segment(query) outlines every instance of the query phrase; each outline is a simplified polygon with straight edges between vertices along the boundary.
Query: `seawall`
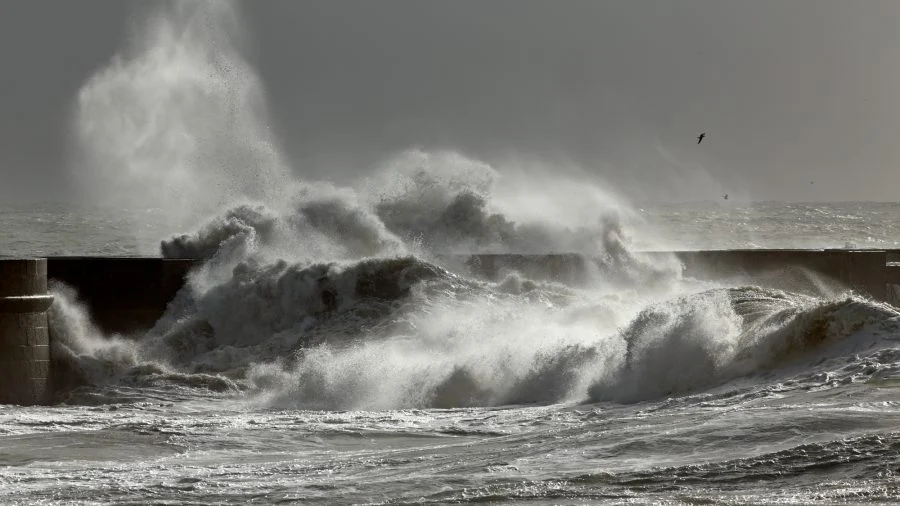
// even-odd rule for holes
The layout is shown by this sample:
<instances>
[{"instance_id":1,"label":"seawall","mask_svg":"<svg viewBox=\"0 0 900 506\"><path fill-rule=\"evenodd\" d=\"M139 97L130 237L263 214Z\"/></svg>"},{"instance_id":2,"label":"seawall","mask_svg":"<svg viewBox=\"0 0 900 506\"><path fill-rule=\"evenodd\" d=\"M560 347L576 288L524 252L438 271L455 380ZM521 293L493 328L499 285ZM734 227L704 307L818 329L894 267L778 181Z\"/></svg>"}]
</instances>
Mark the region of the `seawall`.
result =
<instances>
[{"instance_id":1,"label":"seawall","mask_svg":"<svg viewBox=\"0 0 900 506\"><path fill-rule=\"evenodd\" d=\"M6 361L6 376L0 373L0 403L32 404L46 402L52 380L50 344L45 312L52 302L52 296L47 293L47 281L64 283L75 289L99 328L107 333L133 334L148 329L159 319L185 282L190 271L197 263L193 260L129 257L49 257L45 259L6 259L0 258L0 361ZM636 254L640 262L668 262L673 254L682 263L684 276L705 279L723 279L787 285L797 273L856 291L875 299L896 304L895 289L900 287L900 250L767 250L744 250L648 252ZM500 279L511 271L522 272L526 277L578 283L588 278L604 264L588 257L571 254L527 255L484 254L479 255L444 257L457 267L490 279ZM373 296L391 288L361 280Z\"/></svg>"},{"instance_id":2,"label":"seawall","mask_svg":"<svg viewBox=\"0 0 900 506\"><path fill-rule=\"evenodd\" d=\"M53 297L48 294L47 279L47 263L45 259L11 259L0 261L0 404L42 404L50 400L50 341L47 311L53 302Z\"/></svg>"},{"instance_id":3,"label":"seawall","mask_svg":"<svg viewBox=\"0 0 900 506\"><path fill-rule=\"evenodd\" d=\"M147 257L47 257L47 275L50 280L60 281L76 289L100 328L109 333L128 333L149 328L163 313L167 305L184 284L186 275L196 262L192 260L167 259ZM748 249L662 252L646 252L638 254L652 262L674 254L684 267L683 275L703 279L714 279L740 277L746 279L762 278L776 279L788 272L799 268L878 300L893 302L892 284L900 285L900 265L893 264L900 259L900 250L790 250ZM516 270L530 277L575 282L585 279L596 266L591 258L573 254L526 255L503 254L456 256L459 265L475 274L495 280L511 270Z\"/></svg>"},{"instance_id":4,"label":"seawall","mask_svg":"<svg viewBox=\"0 0 900 506\"><path fill-rule=\"evenodd\" d=\"M47 257L47 276L51 282L61 282L77 290L80 300L88 306L93 320L104 332L125 334L148 329L159 319L174 296L184 285L186 276L195 263L191 260L183 260L146 257Z\"/></svg>"}]
</instances>

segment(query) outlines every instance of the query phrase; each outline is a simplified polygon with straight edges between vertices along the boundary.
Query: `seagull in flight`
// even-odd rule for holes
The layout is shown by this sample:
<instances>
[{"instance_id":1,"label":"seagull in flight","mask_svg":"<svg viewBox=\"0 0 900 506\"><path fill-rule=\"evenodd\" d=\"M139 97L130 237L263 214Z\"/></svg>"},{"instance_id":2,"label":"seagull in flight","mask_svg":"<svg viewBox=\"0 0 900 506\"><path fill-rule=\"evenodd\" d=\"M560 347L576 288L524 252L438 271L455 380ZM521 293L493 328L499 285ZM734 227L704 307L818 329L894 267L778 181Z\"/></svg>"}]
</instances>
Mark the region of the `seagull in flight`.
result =
<instances>
[{"instance_id":1,"label":"seagull in flight","mask_svg":"<svg viewBox=\"0 0 900 506\"><path fill-rule=\"evenodd\" d=\"M704 132L702 132L697 138L697 144L700 144L705 137L706 137L706 133Z\"/></svg>"},{"instance_id":2,"label":"seagull in flight","mask_svg":"<svg viewBox=\"0 0 900 506\"><path fill-rule=\"evenodd\" d=\"M727 193L722 196L722 197L724 200L728 200L729 196Z\"/></svg>"}]
</instances>

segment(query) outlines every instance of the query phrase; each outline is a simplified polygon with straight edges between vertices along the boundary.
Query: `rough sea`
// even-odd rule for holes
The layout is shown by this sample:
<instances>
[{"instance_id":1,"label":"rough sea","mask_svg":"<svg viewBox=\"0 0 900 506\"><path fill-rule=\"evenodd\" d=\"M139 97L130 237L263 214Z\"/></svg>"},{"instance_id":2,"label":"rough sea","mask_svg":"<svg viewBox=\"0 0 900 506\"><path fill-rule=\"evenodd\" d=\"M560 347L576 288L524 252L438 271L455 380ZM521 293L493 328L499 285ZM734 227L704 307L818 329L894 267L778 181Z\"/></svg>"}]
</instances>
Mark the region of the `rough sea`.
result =
<instances>
[{"instance_id":1,"label":"rough sea","mask_svg":"<svg viewBox=\"0 0 900 506\"><path fill-rule=\"evenodd\" d=\"M155 212L52 207L3 208L0 218L4 255L166 255L207 259L155 328L140 336L107 336L95 329L71 289L57 285L51 317L55 356L72 370L69 385L52 407L0 407L0 503L11 504L539 503L784 504L887 503L898 498L900 463L900 309L838 290L800 293L747 284L731 285L683 278L676 262L648 264L635 246L642 234L668 234L654 242L672 249L723 247L896 247L897 204L686 204L636 210L629 225L608 219L595 244L596 274L570 285L509 272L499 282L478 279L428 253L426 246L448 236L488 250L538 233L469 208L469 221L458 218L467 199L456 194L441 206L426 208L407 194L382 202L371 216L316 199L302 201L287 215L262 207L237 206L185 235L170 235L149 252ZM321 249L334 251L331 260L287 254L315 235ZM376 255L374 250L400 248L403 234L420 238L416 247ZM321 295L328 289L336 302L328 306Z\"/></svg>"},{"instance_id":2,"label":"rough sea","mask_svg":"<svg viewBox=\"0 0 900 506\"><path fill-rule=\"evenodd\" d=\"M698 280L685 276L676 258L642 256L642 251L745 248L896 248L900 239L900 205L892 203L794 204L715 201L664 206L629 202L598 180L533 159L525 166L480 160L462 152L411 148L373 167L338 167L324 180L291 163L274 134L263 83L235 41L246 41L238 2L154 2L151 15L133 16L123 46L72 94L69 173L72 200L92 205L45 204L14 207L0 202L0 256L147 255L197 259L199 265L153 328L135 335L106 335L95 327L73 288L54 283L50 321L53 359L63 380L53 406L0 406L0 504L343 504L496 503L825 504L894 502L900 494L900 309L859 296L822 279L784 287L772 282ZM580 253L592 268L569 282L509 269L494 280L471 276L458 260L462 254L483 253ZM716 167L700 167L692 134L677 155L715 181Z\"/></svg>"}]
</instances>

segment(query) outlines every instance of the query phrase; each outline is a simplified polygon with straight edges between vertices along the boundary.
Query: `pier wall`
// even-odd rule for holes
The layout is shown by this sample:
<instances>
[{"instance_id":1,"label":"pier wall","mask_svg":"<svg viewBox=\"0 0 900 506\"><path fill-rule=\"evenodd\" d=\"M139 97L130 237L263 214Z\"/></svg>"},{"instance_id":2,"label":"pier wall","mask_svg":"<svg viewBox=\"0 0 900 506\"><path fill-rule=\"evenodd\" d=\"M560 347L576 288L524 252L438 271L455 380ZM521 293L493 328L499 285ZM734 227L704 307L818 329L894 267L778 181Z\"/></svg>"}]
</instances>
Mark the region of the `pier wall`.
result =
<instances>
[{"instance_id":1,"label":"pier wall","mask_svg":"<svg viewBox=\"0 0 900 506\"><path fill-rule=\"evenodd\" d=\"M192 260L133 257L47 257L47 277L52 281L60 281L76 289L80 298L88 307L95 322L106 332L129 333L147 329L161 316L167 305L184 284L186 275L196 263ZM900 285L900 251L888 250L713 250L640 253L644 260L652 262L673 255L683 264L683 276L705 279L775 277L788 270L800 268L879 300L893 302L894 292L890 285ZM472 273L491 279L499 279L508 272L517 271L528 277L574 283L587 279L599 264L590 258L573 254L529 255L497 254L456 256L458 266Z\"/></svg>"},{"instance_id":2,"label":"pier wall","mask_svg":"<svg viewBox=\"0 0 900 506\"><path fill-rule=\"evenodd\" d=\"M93 320L104 332L125 334L148 329L160 318L169 303L184 284L186 275L195 262L191 260L179 260L156 258L124 257L47 257L47 277L52 281L61 282L77 290L79 298L89 308Z\"/></svg>"},{"instance_id":3,"label":"pier wall","mask_svg":"<svg viewBox=\"0 0 900 506\"><path fill-rule=\"evenodd\" d=\"M764 280L771 285L787 288L801 276L808 284L813 282L812 278L832 286L845 287L878 300L892 302L894 293L890 285L900 285L900 264L892 265L894 259L900 262L900 252L884 250L797 250L748 249L744 250L714 250L635 253L635 261L662 264L673 256L682 264L682 276L708 280L729 280L760 283ZM473 255L465 263L473 273L495 280L512 271L521 272L527 276L542 279L553 279L569 282L587 279L604 264L582 256L569 254L547 255L498 255Z\"/></svg>"},{"instance_id":4,"label":"pier wall","mask_svg":"<svg viewBox=\"0 0 900 506\"><path fill-rule=\"evenodd\" d=\"M776 280L780 276L794 275L799 268L857 292L882 301L888 301L890 292L888 288L890 275L895 272L888 262L889 250L843 250L835 249L813 250L774 250L748 249L744 250L720 250L686 251L675 253L684 266L684 275L702 279L720 279L734 277L752 279L765 276L768 280Z\"/></svg>"},{"instance_id":5,"label":"pier wall","mask_svg":"<svg viewBox=\"0 0 900 506\"><path fill-rule=\"evenodd\" d=\"M45 259L10 259L0 261L0 404L15 404L26 405L43 404L49 400L50 388L50 341L47 311L53 302L53 297L48 294L46 263Z\"/></svg>"},{"instance_id":6,"label":"pier wall","mask_svg":"<svg viewBox=\"0 0 900 506\"><path fill-rule=\"evenodd\" d=\"M75 289L99 328L108 333L132 334L149 329L162 315L169 303L183 286L196 261L158 258L50 257L45 259L0 259L0 359L5 368L0 375L0 403L35 404L45 402L51 378L49 344L53 337L48 333L46 313L54 298L47 292L47 282L61 282ZM756 280L779 281L799 272L808 273L881 301L900 305L900 250L755 250L648 252L636 254L635 260L652 265L670 261L673 254L683 267L683 277L749 282ZM529 278L553 280L577 284L588 279L609 264L591 258L573 254L531 255L496 254L446 257L447 263L483 277L499 280L514 270ZM361 280L363 287L376 295L392 288L375 280Z\"/></svg>"}]
</instances>

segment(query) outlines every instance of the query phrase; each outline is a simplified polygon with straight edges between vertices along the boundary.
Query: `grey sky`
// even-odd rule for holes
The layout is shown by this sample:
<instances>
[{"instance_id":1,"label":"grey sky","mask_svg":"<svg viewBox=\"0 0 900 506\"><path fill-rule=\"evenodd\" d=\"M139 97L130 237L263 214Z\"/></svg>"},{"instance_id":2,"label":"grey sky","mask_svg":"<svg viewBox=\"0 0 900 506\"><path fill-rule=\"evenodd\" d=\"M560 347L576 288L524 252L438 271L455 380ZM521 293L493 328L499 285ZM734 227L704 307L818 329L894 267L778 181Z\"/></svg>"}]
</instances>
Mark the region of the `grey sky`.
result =
<instances>
[{"instance_id":1,"label":"grey sky","mask_svg":"<svg viewBox=\"0 0 900 506\"><path fill-rule=\"evenodd\" d=\"M893 200L900 185L900 103L895 96L900 85L900 3L892 0L855 2L835 0L673 1L386 0L378 1L243 1L247 57L260 74L267 93L274 130L298 174L339 177L358 172L391 152L408 147L454 148L498 164L509 156L535 156L548 162L568 160L638 198L709 199L722 191L753 200ZM129 24L141 23L133 4L114 0L0 0L0 201L65 198L67 189L68 123L75 95L86 78L109 59L125 42ZM704 130L709 137L698 147L694 136Z\"/></svg>"}]
</instances>

